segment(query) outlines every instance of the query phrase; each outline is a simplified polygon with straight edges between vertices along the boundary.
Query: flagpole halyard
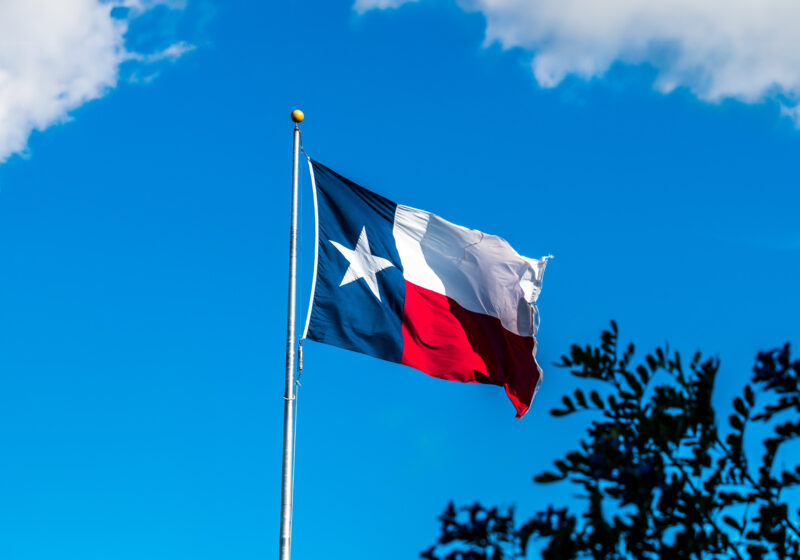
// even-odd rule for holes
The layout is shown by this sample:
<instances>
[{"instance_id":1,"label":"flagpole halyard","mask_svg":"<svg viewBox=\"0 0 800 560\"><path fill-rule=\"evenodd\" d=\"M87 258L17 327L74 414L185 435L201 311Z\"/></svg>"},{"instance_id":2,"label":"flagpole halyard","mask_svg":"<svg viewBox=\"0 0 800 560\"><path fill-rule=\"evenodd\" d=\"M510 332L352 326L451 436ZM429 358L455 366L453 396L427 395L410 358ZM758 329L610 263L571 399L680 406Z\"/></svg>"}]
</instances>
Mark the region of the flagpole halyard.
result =
<instances>
[{"instance_id":1,"label":"flagpole halyard","mask_svg":"<svg viewBox=\"0 0 800 560\"><path fill-rule=\"evenodd\" d=\"M290 240L288 304L286 350L283 445L282 466L279 560L290 560L291 554L292 514L293 502L295 405L295 334L296 288L297 234L298 171L300 136L299 124L304 118L303 112L295 109L290 115L295 124L293 135L293 153Z\"/></svg>"},{"instance_id":2,"label":"flagpole halyard","mask_svg":"<svg viewBox=\"0 0 800 560\"><path fill-rule=\"evenodd\" d=\"M316 285L318 269L319 253L319 215L316 182L312 162L306 153L308 161L311 183L313 200L315 232L314 241L314 257L312 277L312 281L305 325L301 337L300 344L307 337L308 333L316 290ZM302 354L300 360L300 369L302 369Z\"/></svg>"}]
</instances>

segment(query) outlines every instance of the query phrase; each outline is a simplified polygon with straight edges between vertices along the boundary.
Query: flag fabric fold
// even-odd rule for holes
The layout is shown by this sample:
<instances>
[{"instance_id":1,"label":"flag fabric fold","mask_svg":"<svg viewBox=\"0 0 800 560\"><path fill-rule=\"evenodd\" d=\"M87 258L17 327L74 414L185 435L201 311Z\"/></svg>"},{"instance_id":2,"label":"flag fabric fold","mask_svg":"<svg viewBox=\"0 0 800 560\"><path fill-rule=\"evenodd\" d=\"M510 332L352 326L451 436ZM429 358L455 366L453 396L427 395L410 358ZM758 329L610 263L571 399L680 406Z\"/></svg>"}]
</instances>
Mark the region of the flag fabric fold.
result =
<instances>
[{"instance_id":1,"label":"flag fabric fold","mask_svg":"<svg viewBox=\"0 0 800 560\"><path fill-rule=\"evenodd\" d=\"M538 312L536 306L547 258L531 259L519 255L504 239L455 225L431 213L395 203L348 180L314 160L309 160L315 192L317 220L316 271L304 337L412 367L436 378L503 386L520 419L528 410L543 375L535 359Z\"/></svg>"}]
</instances>

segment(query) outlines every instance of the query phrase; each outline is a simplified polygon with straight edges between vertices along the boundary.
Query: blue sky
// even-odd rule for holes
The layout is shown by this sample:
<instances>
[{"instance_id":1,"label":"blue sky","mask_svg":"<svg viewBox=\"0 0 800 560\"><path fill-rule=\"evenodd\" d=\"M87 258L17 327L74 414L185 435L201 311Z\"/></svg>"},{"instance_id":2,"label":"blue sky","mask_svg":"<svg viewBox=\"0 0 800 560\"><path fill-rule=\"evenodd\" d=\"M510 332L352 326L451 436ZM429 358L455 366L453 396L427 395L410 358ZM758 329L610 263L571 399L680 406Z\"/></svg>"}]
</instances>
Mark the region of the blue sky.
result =
<instances>
[{"instance_id":1,"label":"blue sky","mask_svg":"<svg viewBox=\"0 0 800 560\"><path fill-rule=\"evenodd\" d=\"M592 418L552 419L547 412L575 382L551 364L575 342L593 342L612 317L642 350L665 341L687 353L699 348L724 362L715 398L722 413L749 373L756 351L798 339L800 240L797 164L800 134L791 113L792 82L762 90L705 87L646 51L609 51L608 62L582 74L565 63L563 79L550 83L530 70L541 47L537 37L486 42L487 24L498 14L425 0L394 9L355 11L351 1L261 3L190 0L165 6L128 2L131 13L115 12L117 31L109 31L107 71L82 90L86 68L101 68L92 52L68 81L72 97L45 98L41 105L0 97L15 114L29 114L0 144L7 158L0 170L0 557L8 560L269 558L277 550L291 154L290 109L304 109L304 145L309 154L338 172L398 202L429 210L454 222L503 236L523 255L554 255L543 280L539 349L545 380L529 414L518 422L501 388L444 382L400 366L308 342L299 401L294 536L296 558L412 558L431 543L439 531L436 518L450 499L516 505L522 514L571 500L570 488L536 487L530 479L575 443ZM302 177L299 317L304 317L313 249L311 201L306 174ZM0 55L0 64L21 57L21 48Z\"/></svg>"}]
</instances>

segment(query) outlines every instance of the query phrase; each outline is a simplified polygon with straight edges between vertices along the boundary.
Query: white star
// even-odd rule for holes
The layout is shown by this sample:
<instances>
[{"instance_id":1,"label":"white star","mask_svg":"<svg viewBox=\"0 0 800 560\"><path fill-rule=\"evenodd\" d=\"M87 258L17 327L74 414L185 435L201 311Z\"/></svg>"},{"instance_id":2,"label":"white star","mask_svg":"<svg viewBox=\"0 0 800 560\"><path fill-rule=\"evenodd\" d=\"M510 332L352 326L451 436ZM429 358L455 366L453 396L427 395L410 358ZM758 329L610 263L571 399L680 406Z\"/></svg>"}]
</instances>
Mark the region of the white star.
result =
<instances>
[{"instance_id":1,"label":"white star","mask_svg":"<svg viewBox=\"0 0 800 560\"><path fill-rule=\"evenodd\" d=\"M382 270L394 266L389 260L373 255L370 250L365 227L364 226L354 249L349 249L334 241L329 240L349 262L349 266L341 282L340 287L360 279L364 279L371 292L381 301L376 274Z\"/></svg>"}]
</instances>

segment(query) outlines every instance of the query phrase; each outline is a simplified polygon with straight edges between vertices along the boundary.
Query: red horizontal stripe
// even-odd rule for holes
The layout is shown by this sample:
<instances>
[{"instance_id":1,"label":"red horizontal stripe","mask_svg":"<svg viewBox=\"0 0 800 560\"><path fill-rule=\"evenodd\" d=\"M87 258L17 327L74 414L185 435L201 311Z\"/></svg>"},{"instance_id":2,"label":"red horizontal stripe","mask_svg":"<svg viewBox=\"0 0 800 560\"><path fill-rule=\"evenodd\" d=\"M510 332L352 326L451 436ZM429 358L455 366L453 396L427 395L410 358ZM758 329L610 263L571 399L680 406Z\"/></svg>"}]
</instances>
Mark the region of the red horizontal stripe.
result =
<instances>
[{"instance_id":1,"label":"red horizontal stripe","mask_svg":"<svg viewBox=\"0 0 800 560\"><path fill-rule=\"evenodd\" d=\"M401 363L438 378L466 382L485 383L504 386L508 395L515 407L518 419L529 409L540 375L539 369L534 357L535 341L532 337L524 337L507 331L497 318L467 310L450 298L406 281L404 312L402 324L403 346Z\"/></svg>"}]
</instances>

